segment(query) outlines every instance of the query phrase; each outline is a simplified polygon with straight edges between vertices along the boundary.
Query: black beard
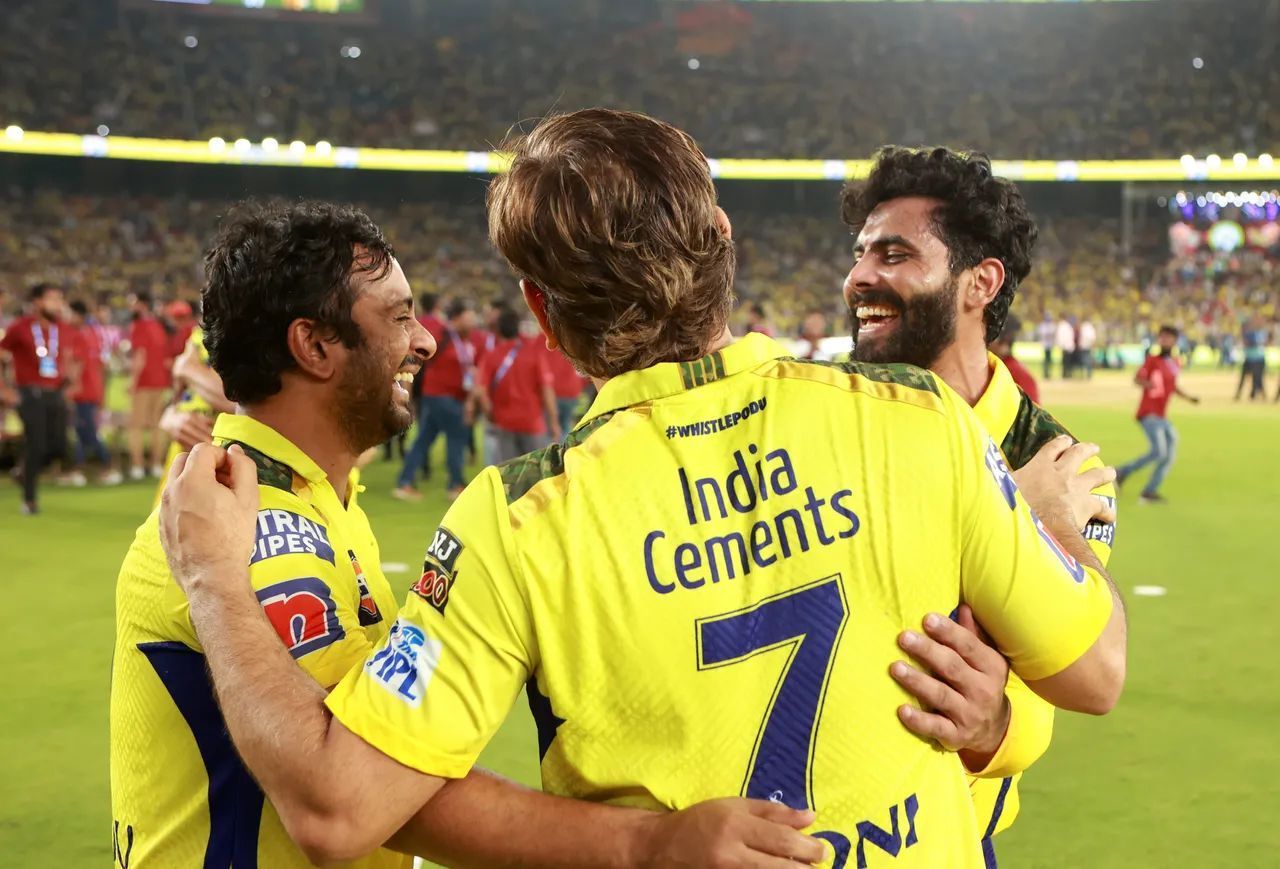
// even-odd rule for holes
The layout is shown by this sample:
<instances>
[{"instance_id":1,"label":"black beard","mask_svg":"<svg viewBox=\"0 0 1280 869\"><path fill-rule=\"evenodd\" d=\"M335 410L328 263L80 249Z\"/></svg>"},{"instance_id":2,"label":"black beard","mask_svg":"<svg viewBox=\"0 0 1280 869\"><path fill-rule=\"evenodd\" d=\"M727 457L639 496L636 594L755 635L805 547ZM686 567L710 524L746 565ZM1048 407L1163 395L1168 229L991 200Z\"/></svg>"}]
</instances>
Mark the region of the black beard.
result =
<instances>
[{"instance_id":1,"label":"black beard","mask_svg":"<svg viewBox=\"0 0 1280 869\"><path fill-rule=\"evenodd\" d=\"M406 431L413 422L409 408L400 405L393 396L393 379L398 368L390 371L378 363L380 358L366 343L353 352L339 382L336 404L338 422L353 452L360 453Z\"/></svg>"},{"instance_id":2,"label":"black beard","mask_svg":"<svg viewBox=\"0 0 1280 869\"><path fill-rule=\"evenodd\" d=\"M942 289L926 295L917 295L905 304L894 294L869 292L863 299L889 304L899 310L899 321L892 334L883 340L873 339L858 343L856 316L854 320L854 345L852 357L855 361L874 363L905 363L928 369L954 341L956 332L956 299L958 292L958 277L952 277Z\"/></svg>"}]
</instances>

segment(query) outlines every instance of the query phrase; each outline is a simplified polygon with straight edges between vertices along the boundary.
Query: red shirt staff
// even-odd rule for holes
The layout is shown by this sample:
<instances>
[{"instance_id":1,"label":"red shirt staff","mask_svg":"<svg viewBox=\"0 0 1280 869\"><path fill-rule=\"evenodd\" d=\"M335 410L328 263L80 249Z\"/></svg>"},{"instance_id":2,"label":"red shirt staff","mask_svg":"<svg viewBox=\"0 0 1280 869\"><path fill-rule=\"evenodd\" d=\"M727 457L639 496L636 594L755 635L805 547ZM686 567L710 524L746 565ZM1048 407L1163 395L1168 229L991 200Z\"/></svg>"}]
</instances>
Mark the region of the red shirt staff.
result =
<instances>
[{"instance_id":1,"label":"red shirt staff","mask_svg":"<svg viewBox=\"0 0 1280 869\"><path fill-rule=\"evenodd\" d=\"M13 322L0 340L0 348L11 361L12 374L6 373L0 397L6 403L17 404L23 425L24 441L22 513L32 515L38 512L37 483L40 472L55 458L61 460L66 453L67 405L63 391L68 383L68 370L71 354L67 347L69 335L61 320L65 307L62 291L52 284L41 283L34 286L28 294L33 313Z\"/></svg>"}]
</instances>

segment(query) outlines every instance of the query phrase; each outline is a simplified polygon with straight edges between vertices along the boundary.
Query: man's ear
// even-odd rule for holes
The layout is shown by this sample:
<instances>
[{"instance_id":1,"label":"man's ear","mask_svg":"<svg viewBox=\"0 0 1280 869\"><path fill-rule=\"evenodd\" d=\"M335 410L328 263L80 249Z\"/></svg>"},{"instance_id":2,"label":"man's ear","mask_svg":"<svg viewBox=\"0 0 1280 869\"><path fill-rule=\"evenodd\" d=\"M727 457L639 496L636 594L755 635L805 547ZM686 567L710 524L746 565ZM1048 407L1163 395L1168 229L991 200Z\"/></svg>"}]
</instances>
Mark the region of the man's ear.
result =
<instances>
[{"instance_id":1,"label":"man's ear","mask_svg":"<svg viewBox=\"0 0 1280 869\"><path fill-rule=\"evenodd\" d=\"M327 381L336 375L338 363L337 350L342 345L323 331L314 320L300 318L293 321L289 326L286 334L287 344L298 368L305 374L319 381Z\"/></svg>"},{"instance_id":2,"label":"man's ear","mask_svg":"<svg viewBox=\"0 0 1280 869\"><path fill-rule=\"evenodd\" d=\"M732 227L726 212L720 207L716 205L715 212L715 222L717 226L726 239L732 240Z\"/></svg>"},{"instance_id":3,"label":"man's ear","mask_svg":"<svg viewBox=\"0 0 1280 869\"><path fill-rule=\"evenodd\" d=\"M996 296L1004 284L1006 274L1002 261L993 257L988 257L970 270L973 276L973 280L965 292L965 306L971 309L984 309Z\"/></svg>"},{"instance_id":4,"label":"man's ear","mask_svg":"<svg viewBox=\"0 0 1280 869\"><path fill-rule=\"evenodd\" d=\"M546 300L544 292L538 285L527 279L521 279L520 288L529 309L537 321L538 325L546 340L546 345L549 350L558 350L560 345L550 326L546 308Z\"/></svg>"}]
</instances>

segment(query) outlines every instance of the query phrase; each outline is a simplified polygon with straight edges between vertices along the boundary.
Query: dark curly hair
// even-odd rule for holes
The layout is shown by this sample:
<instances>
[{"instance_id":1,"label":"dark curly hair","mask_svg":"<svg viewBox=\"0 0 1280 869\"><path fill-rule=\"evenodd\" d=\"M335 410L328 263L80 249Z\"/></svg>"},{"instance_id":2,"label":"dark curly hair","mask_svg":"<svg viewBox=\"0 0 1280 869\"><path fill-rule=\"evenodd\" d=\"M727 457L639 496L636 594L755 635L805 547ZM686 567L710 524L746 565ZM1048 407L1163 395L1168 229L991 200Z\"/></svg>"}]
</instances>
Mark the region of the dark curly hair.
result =
<instances>
[{"instance_id":1,"label":"dark curly hair","mask_svg":"<svg viewBox=\"0 0 1280 869\"><path fill-rule=\"evenodd\" d=\"M1032 253L1039 230L1018 188L1009 180L993 176L990 159L983 153L963 153L941 147L922 149L888 146L877 152L873 168L867 180L847 185L842 193L842 218L855 235L860 232L870 213L883 202L902 197L926 197L942 201L933 212L933 231L949 250L949 266L953 275L990 257L1000 260L1006 270L1004 283L984 311L987 343L995 340L1000 334L1018 287L1030 271Z\"/></svg>"},{"instance_id":2,"label":"dark curly hair","mask_svg":"<svg viewBox=\"0 0 1280 869\"><path fill-rule=\"evenodd\" d=\"M361 346L363 338L351 315L357 292L352 285L353 273L364 273L380 279L390 267L394 251L372 219L358 209L321 202L259 203L249 201L236 206L223 218L216 239L204 258L207 285L202 292L204 339L211 367L221 376L227 399L248 405L270 397L282 388L281 374L297 365L287 343L288 326L297 319L315 320L333 339L350 348ZM358 262L356 247L362 248Z\"/></svg>"}]
</instances>

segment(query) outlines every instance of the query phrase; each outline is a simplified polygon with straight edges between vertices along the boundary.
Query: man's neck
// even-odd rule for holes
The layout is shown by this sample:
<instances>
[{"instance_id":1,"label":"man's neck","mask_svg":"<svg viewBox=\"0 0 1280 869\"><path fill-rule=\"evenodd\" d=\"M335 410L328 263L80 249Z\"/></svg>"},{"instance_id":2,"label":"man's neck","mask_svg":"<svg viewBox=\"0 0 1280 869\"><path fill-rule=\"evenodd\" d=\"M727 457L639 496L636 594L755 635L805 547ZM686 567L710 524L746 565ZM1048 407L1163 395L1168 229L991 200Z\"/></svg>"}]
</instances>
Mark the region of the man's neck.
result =
<instances>
[{"instance_id":1,"label":"man's neck","mask_svg":"<svg viewBox=\"0 0 1280 869\"><path fill-rule=\"evenodd\" d=\"M719 351L733 343L736 339L727 325L718 336L711 341L705 350L702 355L705 356ZM611 378L605 378L593 377L591 378L598 391ZM679 361L694 361L692 360L676 360Z\"/></svg>"},{"instance_id":2,"label":"man's neck","mask_svg":"<svg viewBox=\"0 0 1280 869\"><path fill-rule=\"evenodd\" d=\"M326 475L341 502L346 505L349 477L359 455L353 451L341 434L338 426L329 420L316 419L315 410L318 405L309 394L299 396L279 394L248 409L240 406L238 412L243 413L271 428L287 439L313 461Z\"/></svg>"},{"instance_id":3,"label":"man's neck","mask_svg":"<svg viewBox=\"0 0 1280 869\"><path fill-rule=\"evenodd\" d=\"M985 344L957 338L930 367L931 371L943 380L971 406L976 404L985 392L990 382L992 375Z\"/></svg>"}]
</instances>

